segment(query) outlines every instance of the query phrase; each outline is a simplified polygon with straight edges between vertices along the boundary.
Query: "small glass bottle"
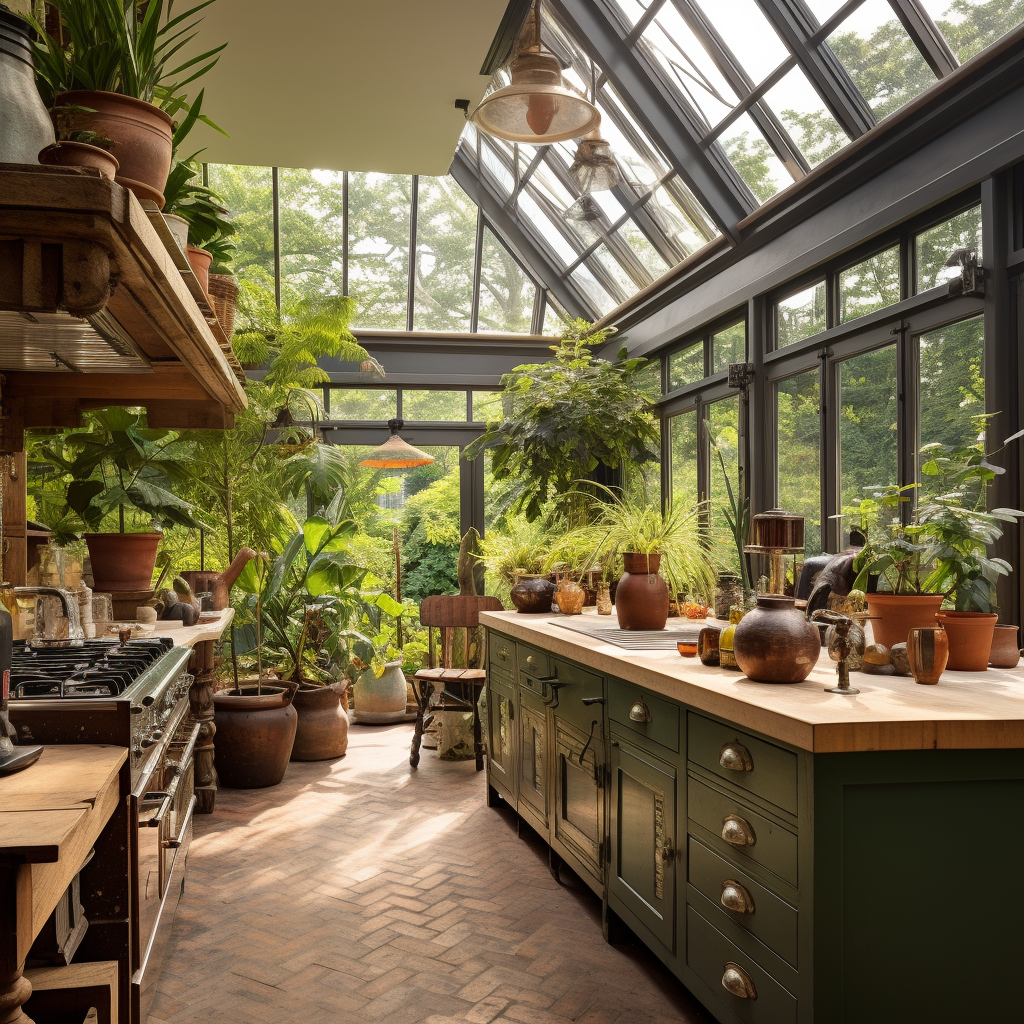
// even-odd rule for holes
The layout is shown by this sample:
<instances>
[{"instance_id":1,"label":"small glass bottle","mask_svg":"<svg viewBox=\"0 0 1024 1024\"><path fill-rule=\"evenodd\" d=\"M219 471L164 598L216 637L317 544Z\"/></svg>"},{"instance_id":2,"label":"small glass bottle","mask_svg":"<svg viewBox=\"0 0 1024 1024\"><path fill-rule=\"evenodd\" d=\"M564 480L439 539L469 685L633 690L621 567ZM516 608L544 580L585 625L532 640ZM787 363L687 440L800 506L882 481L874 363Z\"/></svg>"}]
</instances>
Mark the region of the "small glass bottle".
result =
<instances>
[{"instance_id":1,"label":"small glass bottle","mask_svg":"<svg viewBox=\"0 0 1024 1024\"><path fill-rule=\"evenodd\" d=\"M714 596L714 610L716 619L723 620L729 620L731 606L742 603L743 591L740 577L731 573L722 573L718 578L718 584Z\"/></svg>"},{"instance_id":2,"label":"small glass bottle","mask_svg":"<svg viewBox=\"0 0 1024 1024\"><path fill-rule=\"evenodd\" d=\"M610 592L610 584L605 581L600 581L597 586L596 608L599 615L611 615L613 608Z\"/></svg>"}]
</instances>

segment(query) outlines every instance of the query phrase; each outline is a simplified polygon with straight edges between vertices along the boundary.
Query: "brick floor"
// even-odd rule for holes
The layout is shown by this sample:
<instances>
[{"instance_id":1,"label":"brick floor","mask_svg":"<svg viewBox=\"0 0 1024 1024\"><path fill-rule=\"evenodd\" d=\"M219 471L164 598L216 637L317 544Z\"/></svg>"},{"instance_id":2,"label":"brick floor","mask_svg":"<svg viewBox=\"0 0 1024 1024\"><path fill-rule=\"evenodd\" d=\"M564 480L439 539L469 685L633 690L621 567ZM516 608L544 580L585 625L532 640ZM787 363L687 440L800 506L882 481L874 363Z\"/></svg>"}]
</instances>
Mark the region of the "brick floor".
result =
<instances>
[{"instance_id":1,"label":"brick floor","mask_svg":"<svg viewBox=\"0 0 1024 1024\"><path fill-rule=\"evenodd\" d=\"M644 1024L711 1021L710 1016L645 949L608 946L601 934L599 901L566 869L560 888L549 873L544 845L525 828L518 837L513 814L484 806L485 777L469 763L439 762L433 752L425 752L418 772L408 768L409 725L385 727L353 726L348 756L337 762L291 764L283 784L270 790L220 791L214 816L197 816L187 875L149 1024L249 1024L267 1021L295 1024L417 1024L564 1024Z\"/></svg>"}]
</instances>

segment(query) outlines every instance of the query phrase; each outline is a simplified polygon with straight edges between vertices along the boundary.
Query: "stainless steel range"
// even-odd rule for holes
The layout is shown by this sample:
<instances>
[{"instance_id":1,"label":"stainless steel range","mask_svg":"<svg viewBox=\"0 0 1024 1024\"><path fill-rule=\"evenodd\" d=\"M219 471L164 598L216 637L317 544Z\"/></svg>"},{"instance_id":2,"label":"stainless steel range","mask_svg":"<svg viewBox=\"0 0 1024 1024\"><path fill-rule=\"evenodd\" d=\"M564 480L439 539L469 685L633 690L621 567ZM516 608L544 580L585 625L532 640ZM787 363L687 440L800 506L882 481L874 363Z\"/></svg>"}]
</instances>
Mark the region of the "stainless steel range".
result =
<instances>
[{"instance_id":1,"label":"stainless steel range","mask_svg":"<svg viewBox=\"0 0 1024 1024\"><path fill-rule=\"evenodd\" d=\"M111 743L129 748L126 820L128 839L125 898L119 902L109 899L109 889L118 885L117 870L109 865L105 893L98 884L95 918L82 891L91 929L128 925L129 942L122 951L113 937L103 956L123 961L123 976L132 980L122 995L131 1007L131 1024L144 1021L158 976L163 949L184 884L184 872L195 807L193 752L201 727L189 719L188 689L193 679L185 670L193 651L160 637L125 640L76 640L41 647L16 643L10 681L10 717L20 743Z\"/></svg>"}]
</instances>

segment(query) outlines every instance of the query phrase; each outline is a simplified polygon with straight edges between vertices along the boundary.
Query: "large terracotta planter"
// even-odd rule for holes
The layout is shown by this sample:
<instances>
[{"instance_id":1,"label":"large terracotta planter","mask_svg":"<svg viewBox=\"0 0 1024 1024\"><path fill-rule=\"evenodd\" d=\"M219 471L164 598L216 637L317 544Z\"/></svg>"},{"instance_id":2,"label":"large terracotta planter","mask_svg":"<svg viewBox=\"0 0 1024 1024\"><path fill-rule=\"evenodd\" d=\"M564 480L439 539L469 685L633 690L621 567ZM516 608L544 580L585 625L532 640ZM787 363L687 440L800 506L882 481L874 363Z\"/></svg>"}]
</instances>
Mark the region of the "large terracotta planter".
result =
<instances>
[{"instance_id":1,"label":"large terracotta planter","mask_svg":"<svg viewBox=\"0 0 1024 1024\"><path fill-rule=\"evenodd\" d=\"M954 671L985 671L988 667L994 631L998 616L992 613L957 611L939 611L936 618L947 634L949 651L947 668Z\"/></svg>"},{"instance_id":2,"label":"large terracotta planter","mask_svg":"<svg viewBox=\"0 0 1024 1024\"><path fill-rule=\"evenodd\" d=\"M658 573L661 557L660 553L648 555L632 553L623 553L624 572L618 583L615 595L615 606L619 627L625 630L660 630L665 628L669 610L669 595L667 583Z\"/></svg>"},{"instance_id":3,"label":"large terracotta planter","mask_svg":"<svg viewBox=\"0 0 1024 1024\"><path fill-rule=\"evenodd\" d=\"M291 690L265 682L259 695L255 685L242 687L241 693L234 690L214 694L214 722L216 729L216 765L221 784L231 788L267 788L281 782L288 764L296 734L298 716L291 704Z\"/></svg>"},{"instance_id":4,"label":"large terracotta planter","mask_svg":"<svg viewBox=\"0 0 1024 1024\"><path fill-rule=\"evenodd\" d=\"M364 671L355 683L355 720L361 724L388 724L404 720L407 703L407 683L399 660L386 665L382 675L378 678L371 669Z\"/></svg>"},{"instance_id":5,"label":"large terracotta planter","mask_svg":"<svg viewBox=\"0 0 1024 1024\"><path fill-rule=\"evenodd\" d=\"M1019 626L998 624L994 627L993 639L990 654L989 664L994 667L1003 668L1015 668L1020 660Z\"/></svg>"},{"instance_id":6,"label":"large terracotta planter","mask_svg":"<svg viewBox=\"0 0 1024 1024\"><path fill-rule=\"evenodd\" d=\"M194 275L205 292L209 292L209 271L213 257L209 252L189 244L186 249L186 256Z\"/></svg>"},{"instance_id":7,"label":"large terracotta planter","mask_svg":"<svg viewBox=\"0 0 1024 1024\"><path fill-rule=\"evenodd\" d=\"M110 593L151 590L156 557L162 534L154 532L139 533L85 533L84 537L88 547L95 591Z\"/></svg>"},{"instance_id":8,"label":"large terracotta planter","mask_svg":"<svg viewBox=\"0 0 1024 1024\"><path fill-rule=\"evenodd\" d=\"M886 593L868 593L866 596L874 641L891 649L895 644L907 642L910 629L932 627L936 625L935 617L941 606L943 599L942 594L897 595Z\"/></svg>"},{"instance_id":9,"label":"large terracotta planter","mask_svg":"<svg viewBox=\"0 0 1024 1024\"><path fill-rule=\"evenodd\" d=\"M311 689L299 688L293 695L292 703L298 714L298 724L291 753L291 761L317 761L341 757L346 753L348 744L349 720L338 693L328 685Z\"/></svg>"},{"instance_id":10,"label":"large terracotta planter","mask_svg":"<svg viewBox=\"0 0 1024 1024\"><path fill-rule=\"evenodd\" d=\"M756 607L745 614L735 628L733 650L738 667L753 681L771 683L794 683L803 681L815 666L821 652L820 634L816 626L807 620L803 612L796 609L793 598L780 595L758 595Z\"/></svg>"},{"instance_id":11,"label":"large terracotta planter","mask_svg":"<svg viewBox=\"0 0 1024 1024\"><path fill-rule=\"evenodd\" d=\"M139 199L149 199L162 208L164 204L163 192L171 165L173 120L162 109L148 102L106 91L78 90L58 94L55 106L79 106L91 109L94 113L76 113L73 118L74 130L90 129L113 141L113 151L120 165L115 181L136 194Z\"/></svg>"},{"instance_id":12,"label":"large terracotta planter","mask_svg":"<svg viewBox=\"0 0 1024 1024\"><path fill-rule=\"evenodd\" d=\"M67 141L46 146L38 155L40 165L55 166L95 168L103 177L114 181L119 165L117 159L109 152L99 147L79 142Z\"/></svg>"}]
</instances>

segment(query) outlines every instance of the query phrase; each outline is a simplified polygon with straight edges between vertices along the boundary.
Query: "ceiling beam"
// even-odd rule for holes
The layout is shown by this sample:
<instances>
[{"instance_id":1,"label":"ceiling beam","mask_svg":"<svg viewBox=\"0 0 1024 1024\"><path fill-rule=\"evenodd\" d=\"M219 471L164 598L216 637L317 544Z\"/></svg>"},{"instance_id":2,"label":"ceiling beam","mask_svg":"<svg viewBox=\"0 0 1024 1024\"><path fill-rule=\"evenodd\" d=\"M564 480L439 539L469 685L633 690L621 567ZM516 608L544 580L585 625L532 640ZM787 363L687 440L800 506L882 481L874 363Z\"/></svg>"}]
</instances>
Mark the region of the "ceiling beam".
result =
<instances>
[{"instance_id":1,"label":"ceiling beam","mask_svg":"<svg viewBox=\"0 0 1024 1024\"><path fill-rule=\"evenodd\" d=\"M959 62L945 38L923 6L916 0L891 0L891 4L894 8L901 22L938 78L943 78L952 73L959 66Z\"/></svg>"}]
</instances>

